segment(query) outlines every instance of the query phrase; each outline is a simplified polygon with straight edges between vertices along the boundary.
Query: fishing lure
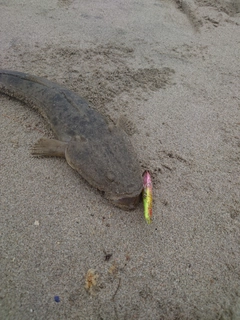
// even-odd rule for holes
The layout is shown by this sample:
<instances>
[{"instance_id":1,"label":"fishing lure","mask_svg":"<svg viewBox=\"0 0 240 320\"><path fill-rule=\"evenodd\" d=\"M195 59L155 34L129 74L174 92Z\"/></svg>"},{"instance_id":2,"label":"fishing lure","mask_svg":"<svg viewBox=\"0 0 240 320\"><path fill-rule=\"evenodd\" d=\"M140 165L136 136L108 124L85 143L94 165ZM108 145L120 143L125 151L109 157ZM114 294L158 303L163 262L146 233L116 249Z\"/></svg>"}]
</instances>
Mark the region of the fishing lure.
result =
<instances>
[{"instance_id":1,"label":"fishing lure","mask_svg":"<svg viewBox=\"0 0 240 320\"><path fill-rule=\"evenodd\" d=\"M149 171L145 171L143 175L143 196L144 214L145 218L148 224L150 224L152 220L152 184L151 177Z\"/></svg>"}]
</instances>

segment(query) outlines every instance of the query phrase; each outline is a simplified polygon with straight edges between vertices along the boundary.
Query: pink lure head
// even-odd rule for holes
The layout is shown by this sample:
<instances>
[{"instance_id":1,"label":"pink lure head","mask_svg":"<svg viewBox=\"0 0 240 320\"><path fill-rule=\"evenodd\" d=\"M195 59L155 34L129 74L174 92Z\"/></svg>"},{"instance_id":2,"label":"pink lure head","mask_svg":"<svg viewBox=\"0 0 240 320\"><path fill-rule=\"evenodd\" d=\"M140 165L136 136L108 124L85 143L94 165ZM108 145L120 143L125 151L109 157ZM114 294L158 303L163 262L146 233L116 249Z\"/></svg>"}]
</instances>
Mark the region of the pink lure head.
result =
<instances>
[{"instance_id":1,"label":"pink lure head","mask_svg":"<svg viewBox=\"0 0 240 320\"><path fill-rule=\"evenodd\" d=\"M151 178L149 171L145 171L143 175L143 185L144 189L146 188L150 188L152 187L152 183Z\"/></svg>"}]
</instances>

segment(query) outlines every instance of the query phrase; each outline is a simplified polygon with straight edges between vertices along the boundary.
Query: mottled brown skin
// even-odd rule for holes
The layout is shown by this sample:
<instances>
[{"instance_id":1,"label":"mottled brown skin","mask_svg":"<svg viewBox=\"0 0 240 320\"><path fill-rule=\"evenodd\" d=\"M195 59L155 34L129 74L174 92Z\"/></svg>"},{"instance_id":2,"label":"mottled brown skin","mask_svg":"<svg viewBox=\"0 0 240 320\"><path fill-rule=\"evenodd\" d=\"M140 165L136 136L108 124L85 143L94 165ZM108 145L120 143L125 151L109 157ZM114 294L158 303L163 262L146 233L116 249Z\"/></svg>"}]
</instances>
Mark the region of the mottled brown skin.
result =
<instances>
[{"instance_id":1,"label":"mottled brown skin","mask_svg":"<svg viewBox=\"0 0 240 320\"><path fill-rule=\"evenodd\" d=\"M114 203L115 205L124 209L134 209L138 204L142 188L142 182L140 166L131 144L125 133L119 128L115 126L109 126L103 116L95 110L89 107L89 103L73 92L45 79L27 74L8 70L0 70L0 92L9 95L22 101L37 109L41 114L49 123L57 139L40 139L33 148L32 154L40 156L56 156L65 157L69 165L80 173L91 185L104 192L105 197Z\"/></svg>"}]
</instances>

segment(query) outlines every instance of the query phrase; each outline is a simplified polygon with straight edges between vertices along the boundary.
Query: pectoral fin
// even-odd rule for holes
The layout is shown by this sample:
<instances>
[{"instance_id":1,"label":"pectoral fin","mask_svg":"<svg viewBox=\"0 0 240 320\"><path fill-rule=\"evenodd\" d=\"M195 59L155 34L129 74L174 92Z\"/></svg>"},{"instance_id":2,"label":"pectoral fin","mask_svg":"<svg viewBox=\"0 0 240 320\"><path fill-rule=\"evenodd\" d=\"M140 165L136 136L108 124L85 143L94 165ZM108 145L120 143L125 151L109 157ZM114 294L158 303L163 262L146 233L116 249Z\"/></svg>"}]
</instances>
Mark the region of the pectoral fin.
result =
<instances>
[{"instance_id":1,"label":"pectoral fin","mask_svg":"<svg viewBox=\"0 0 240 320\"><path fill-rule=\"evenodd\" d=\"M65 149L67 145L67 143L58 140L45 138L41 138L35 143L31 149L31 154L34 156L42 156L61 157L65 157Z\"/></svg>"}]
</instances>

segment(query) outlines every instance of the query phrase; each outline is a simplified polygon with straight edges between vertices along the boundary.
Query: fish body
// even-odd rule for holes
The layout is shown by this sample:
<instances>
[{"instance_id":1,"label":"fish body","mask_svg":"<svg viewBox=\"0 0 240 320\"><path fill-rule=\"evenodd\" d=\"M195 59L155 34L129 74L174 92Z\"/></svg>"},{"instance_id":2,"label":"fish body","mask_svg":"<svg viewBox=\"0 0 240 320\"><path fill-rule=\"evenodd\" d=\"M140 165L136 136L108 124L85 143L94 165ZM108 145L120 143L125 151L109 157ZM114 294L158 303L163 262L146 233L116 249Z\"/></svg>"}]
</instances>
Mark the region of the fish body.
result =
<instances>
[{"instance_id":1,"label":"fish body","mask_svg":"<svg viewBox=\"0 0 240 320\"><path fill-rule=\"evenodd\" d=\"M143 176L143 198L144 212L144 216L148 224L150 224L152 220L152 183L150 173L147 171L146 170Z\"/></svg>"},{"instance_id":2,"label":"fish body","mask_svg":"<svg viewBox=\"0 0 240 320\"><path fill-rule=\"evenodd\" d=\"M50 125L56 139L40 139L35 145L32 152L34 155L47 156L60 156L65 158L70 166L74 169L93 186L103 192L105 197L114 203L115 205L124 209L134 209L138 203L142 189L142 183L140 165L132 145L124 131L116 126L109 125L104 117L97 111L90 107L88 102L75 93L49 80L24 73L6 70L0 70L0 92L18 99L38 110L41 115L45 118Z\"/></svg>"}]
</instances>

